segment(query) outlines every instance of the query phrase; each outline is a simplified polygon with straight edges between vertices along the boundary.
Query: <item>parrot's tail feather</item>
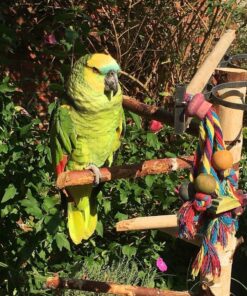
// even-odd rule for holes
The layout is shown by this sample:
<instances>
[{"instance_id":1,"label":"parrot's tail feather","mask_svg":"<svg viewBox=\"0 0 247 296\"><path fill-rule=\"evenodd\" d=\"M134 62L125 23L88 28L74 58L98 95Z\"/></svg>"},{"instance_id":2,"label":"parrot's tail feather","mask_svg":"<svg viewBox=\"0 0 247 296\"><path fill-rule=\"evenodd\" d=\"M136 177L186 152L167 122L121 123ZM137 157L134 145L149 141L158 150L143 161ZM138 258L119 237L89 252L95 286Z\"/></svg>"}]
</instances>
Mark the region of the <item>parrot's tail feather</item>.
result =
<instances>
[{"instance_id":1,"label":"parrot's tail feather","mask_svg":"<svg viewBox=\"0 0 247 296\"><path fill-rule=\"evenodd\" d=\"M68 188L69 195L74 199L74 203L69 203L68 210L68 226L70 235L72 240L75 244L79 244L83 239L86 240L93 234L96 228L97 222L97 203L95 197L91 196L92 190L92 185L85 185L83 186L76 186Z\"/></svg>"},{"instance_id":2,"label":"parrot's tail feather","mask_svg":"<svg viewBox=\"0 0 247 296\"><path fill-rule=\"evenodd\" d=\"M84 225L84 220L82 212L80 211L75 207L73 202L69 202L68 205L68 227L70 236L73 242L77 245L77 244L81 243L81 242L83 238L83 234L80 227Z\"/></svg>"}]
</instances>

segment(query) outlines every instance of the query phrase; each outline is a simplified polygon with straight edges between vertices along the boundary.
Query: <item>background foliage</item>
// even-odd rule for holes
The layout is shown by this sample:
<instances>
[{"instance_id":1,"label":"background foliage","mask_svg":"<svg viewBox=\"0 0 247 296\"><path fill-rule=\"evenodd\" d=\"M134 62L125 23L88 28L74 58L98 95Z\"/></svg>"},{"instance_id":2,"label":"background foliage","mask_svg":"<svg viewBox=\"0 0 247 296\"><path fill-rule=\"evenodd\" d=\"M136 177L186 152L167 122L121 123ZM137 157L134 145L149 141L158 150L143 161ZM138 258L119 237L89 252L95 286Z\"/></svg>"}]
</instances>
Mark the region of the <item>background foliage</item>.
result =
<instances>
[{"instance_id":1,"label":"background foliage","mask_svg":"<svg viewBox=\"0 0 247 296\"><path fill-rule=\"evenodd\" d=\"M94 1L33 1L19 0L0 3L0 52L1 56L0 111L0 197L0 295L16 295L51 294L43 289L43 280L53 272L72 277L79 276L121 282L176 289L186 289L187 270L195 247L176 241L157 231L115 234L114 226L117 221L136 216L175 213L180 205L174 189L186 176L186 172L175 173L159 176L148 176L139 180L121 180L106 184L100 200L100 220L97 226L97 233L82 245L74 247L69 240L59 194L54 186L54 177L51 170L48 134L48 121L53 105L48 106L64 90L64 82L75 60L80 56L88 52L103 51L111 53L121 64L123 73L120 79L125 93L136 97L149 104L172 106L172 95L175 83L189 81L195 70L220 34L231 23L238 22L241 26L239 37L233 48L233 52L244 52L246 44L246 8L237 5L235 1L202 1ZM150 132L148 122L129 112L127 116L127 131L116 164L141 162L141 160L192 154L197 140L187 135L175 136L171 128L165 127L158 133ZM169 269L166 274L159 274L155 267L155 261L160 256L164 257ZM241 188L246 189L247 180L246 161L244 155L241 172ZM242 218L241 231L245 232L247 225L246 214Z\"/></svg>"}]
</instances>

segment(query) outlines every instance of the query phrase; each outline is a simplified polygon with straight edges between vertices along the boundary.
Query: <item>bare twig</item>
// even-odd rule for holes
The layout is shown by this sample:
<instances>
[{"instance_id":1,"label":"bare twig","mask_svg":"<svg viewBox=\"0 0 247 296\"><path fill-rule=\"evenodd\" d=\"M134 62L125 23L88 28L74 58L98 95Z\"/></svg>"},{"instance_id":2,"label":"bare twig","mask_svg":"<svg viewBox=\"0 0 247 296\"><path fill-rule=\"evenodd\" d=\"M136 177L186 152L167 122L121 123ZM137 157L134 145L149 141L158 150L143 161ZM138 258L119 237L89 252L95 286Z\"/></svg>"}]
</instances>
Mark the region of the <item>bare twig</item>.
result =
<instances>
[{"instance_id":1,"label":"bare twig","mask_svg":"<svg viewBox=\"0 0 247 296\"><path fill-rule=\"evenodd\" d=\"M132 42L130 46L127 51L122 54L122 57L126 55L128 53L129 53L133 46L138 36L142 26L143 26L144 23L146 19L146 16L145 16L142 21L138 29Z\"/></svg>"},{"instance_id":2,"label":"bare twig","mask_svg":"<svg viewBox=\"0 0 247 296\"><path fill-rule=\"evenodd\" d=\"M151 97L151 95L147 87L141 82L136 78L130 74L126 72L121 70L120 73L124 75L134 81L143 88L149 97Z\"/></svg>"},{"instance_id":3,"label":"bare twig","mask_svg":"<svg viewBox=\"0 0 247 296\"><path fill-rule=\"evenodd\" d=\"M199 51L198 56L198 57L195 64L194 72L196 72L197 67L200 60L201 54L202 52L207 39L210 35L210 34L212 31L214 27L215 22L216 22L218 14L220 11L220 7L217 6L216 11L214 15L211 23L209 28L204 37L203 43L202 41Z\"/></svg>"},{"instance_id":4,"label":"bare twig","mask_svg":"<svg viewBox=\"0 0 247 296\"><path fill-rule=\"evenodd\" d=\"M198 14L198 10L194 7L193 7L189 1L185 1L186 5L190 7L195 13L196 11L195 16L199 16L198 17L203 25L205 30L208 30L208 26L207 25L204 21L204 20L201 16L199 12Z\"/></svg>"},{"instance_id":5,"label":"bare twig","mask_svg":"<svg viewBox=\"0 0 247 296\"><path fill-rule=\"evenodd\" d=\"M116 28L114 21L111 18L108 13L103 6L101 7L111 24L114 31L115 38L117 46L116 46L118 57L119 62L121 63L122 54L121 53L121 49L119 41L119 38Z\"/></svg>"},{"instance_id":6,"label":"bare twig","mask_svg":"<svg viewBox=\"0 0 247 296\"><path fill-rule=\"evenodd\" d=\"M139 26L139 24L137 24L135 25L130 28L129 28L121 33L119 36L119 39L125 35L127 33L135 28Z\"/></svg>"},{"instance_id":7,"label":"bare twig","mask_svg":"<svg viewBox=\"0 0 247 296\"><path fill-rule=\"evenodd\" d=\"M152 70L149 76L146 81L144 86L147 87L148 87L148 85L150 82L152 78L152 76L155 72L157 70L160 59L157 59L157 60L152 68Z\"/></svg>"}]
</instances>

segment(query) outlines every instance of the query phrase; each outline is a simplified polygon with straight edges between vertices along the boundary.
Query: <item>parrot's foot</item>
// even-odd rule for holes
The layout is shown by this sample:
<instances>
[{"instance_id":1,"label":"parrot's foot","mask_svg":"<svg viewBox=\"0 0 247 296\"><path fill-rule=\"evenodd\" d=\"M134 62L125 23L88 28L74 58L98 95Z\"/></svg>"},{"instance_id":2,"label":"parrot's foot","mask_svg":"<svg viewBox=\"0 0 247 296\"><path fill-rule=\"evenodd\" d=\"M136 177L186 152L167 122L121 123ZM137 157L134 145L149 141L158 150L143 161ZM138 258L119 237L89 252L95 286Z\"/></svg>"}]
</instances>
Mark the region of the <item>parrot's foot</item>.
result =
<instances>
[{"instance_id":1,"label":"parrot's foot","mask_svg":"<svg viewBox=\"0 0 247 296\"><path fill-rule=\"evenodd\" d=\"M96 165L92 164L91 164L86 168L90 170L94 173L95 177L94 182L94 184L98 185L99 184L101 179L102 179L102 175L99 169Z\"/></svg>"}]
</instances>

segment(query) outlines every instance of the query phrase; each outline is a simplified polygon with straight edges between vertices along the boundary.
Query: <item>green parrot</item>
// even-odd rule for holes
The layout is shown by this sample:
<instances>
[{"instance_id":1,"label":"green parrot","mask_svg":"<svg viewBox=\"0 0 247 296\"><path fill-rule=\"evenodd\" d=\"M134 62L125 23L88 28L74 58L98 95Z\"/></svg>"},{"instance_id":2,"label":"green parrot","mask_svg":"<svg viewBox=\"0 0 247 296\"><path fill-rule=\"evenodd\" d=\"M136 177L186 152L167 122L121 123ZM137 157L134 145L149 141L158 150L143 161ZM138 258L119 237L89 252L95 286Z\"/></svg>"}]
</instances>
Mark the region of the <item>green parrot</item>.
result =
<instances>
[{"instance_id":1,"label":"green parrot","mask_svg":"<svg viewBox=\"0 0 247 296\"><path fill-rule=\"evenodd\" d=\"M122 92L118 80L118 73L120 68L116 61L109 55L100 53L90 55L86 55L82 57L75 63L68 80L67 89L67 95L62 99L57 101L52 116L50 128L50 143L52 159L55 171L57 175L67 170L80 170L88 168L94 172L95 176L95 183L98 184L100 178L99 167L112 164L114 154L120 146L121 137L124 124L124 114L122 106ZM92 235L95 230L97 222L97 190L95 185L87 185L75 186L66 188L67 198L68 226L70 237L75 244L79 244L82 240L86 240Z\"/></svg>"}]
</instances>

